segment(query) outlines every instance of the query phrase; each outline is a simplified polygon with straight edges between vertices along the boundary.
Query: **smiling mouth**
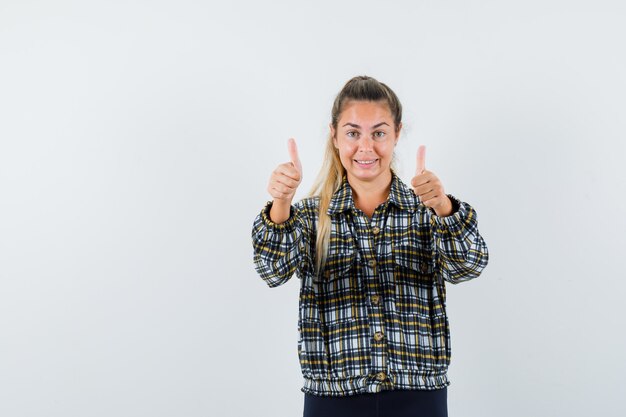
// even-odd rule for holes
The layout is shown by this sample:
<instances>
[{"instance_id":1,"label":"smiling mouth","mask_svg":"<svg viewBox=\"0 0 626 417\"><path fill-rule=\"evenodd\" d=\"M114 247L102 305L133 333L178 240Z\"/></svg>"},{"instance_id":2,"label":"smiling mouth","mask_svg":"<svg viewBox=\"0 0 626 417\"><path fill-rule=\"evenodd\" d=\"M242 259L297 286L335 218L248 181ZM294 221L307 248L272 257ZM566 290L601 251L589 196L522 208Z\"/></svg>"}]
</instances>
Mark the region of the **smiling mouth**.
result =
<instances>
[{"instance_id":1,"label":"smiling mouth","mask_svg":"<svg viewBox=\"0 0 626 417\"><path fill-rule=\"evenodd\" d=\"M366 165L370 165L379 160L377 159L374 159L370 160L353 160L360 164Z\"/></svg>"}]
</instances>

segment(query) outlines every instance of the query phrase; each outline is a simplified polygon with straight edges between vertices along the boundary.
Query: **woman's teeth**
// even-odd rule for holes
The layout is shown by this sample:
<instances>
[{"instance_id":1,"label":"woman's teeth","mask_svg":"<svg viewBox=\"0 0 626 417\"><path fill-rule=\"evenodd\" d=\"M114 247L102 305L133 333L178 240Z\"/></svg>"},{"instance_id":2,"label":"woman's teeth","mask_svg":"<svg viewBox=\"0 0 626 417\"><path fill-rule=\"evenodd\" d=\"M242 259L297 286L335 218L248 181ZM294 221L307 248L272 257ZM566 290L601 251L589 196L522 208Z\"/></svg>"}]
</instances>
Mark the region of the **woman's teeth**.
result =
<instances>
[{"instance_id":1,"label":"woman's teeth","mask_svg":"<svg viewBox=\"0 0 626 417\"><path fill-rule=\"evenodd\" d=\"M377 160L362 161L356 160L358 163L363 164L370 164L375 162Z\"/></svg>"}]
</instances>

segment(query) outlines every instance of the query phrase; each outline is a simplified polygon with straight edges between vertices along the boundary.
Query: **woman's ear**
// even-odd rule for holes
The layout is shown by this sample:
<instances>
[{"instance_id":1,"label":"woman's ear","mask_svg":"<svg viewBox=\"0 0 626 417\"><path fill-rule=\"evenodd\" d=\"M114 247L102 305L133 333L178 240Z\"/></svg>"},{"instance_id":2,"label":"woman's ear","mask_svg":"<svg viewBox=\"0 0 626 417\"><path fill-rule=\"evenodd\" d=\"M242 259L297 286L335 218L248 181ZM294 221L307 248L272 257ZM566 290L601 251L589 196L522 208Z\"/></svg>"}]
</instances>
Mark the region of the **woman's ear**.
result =
<instances>
[{"instance_id":1,"label":"woman's ear","mask_svg":"<svg viewBox=\"0 0 626 417\"><path fill-rule=\"evenodd\" d=\"M329 123L329 127L331 134L331 138L332 136L333 143L336 149L338 147L337 144L336 134L335 130L332 125L332 123Z\"/></svg>"},{"instance_id":2,"label":"woman's ear","mask_svg":"<svg viewBox=\"0 0 626 417\"><path fill-rule=\"evenodd\" d=\"M397 145L402 129L402 122L400 122L398 126L398 128L396 134L394 146Z\"/></svg>"}]
</instances>

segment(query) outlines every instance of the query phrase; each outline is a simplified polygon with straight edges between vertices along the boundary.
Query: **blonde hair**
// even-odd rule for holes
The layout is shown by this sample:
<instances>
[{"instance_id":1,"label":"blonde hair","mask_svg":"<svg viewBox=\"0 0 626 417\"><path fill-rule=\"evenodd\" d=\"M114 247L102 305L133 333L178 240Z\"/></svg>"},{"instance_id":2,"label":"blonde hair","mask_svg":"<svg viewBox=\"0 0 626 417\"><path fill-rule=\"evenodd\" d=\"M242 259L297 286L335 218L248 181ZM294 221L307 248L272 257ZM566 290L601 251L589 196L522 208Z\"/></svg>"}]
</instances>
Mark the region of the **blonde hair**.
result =
<instances>
[{"instance_id":1,"label":"blonde hair","mask_svg":"<svg viewBox=\"0 0 626 417\"><path fill-rule=\"evenodd\" d=\"M325 263L331 231L331 220L327 212L332 196L339 188L346 172L341 162L338 151L334 146L332 133L329 131L322 167L307 197L319 196L319 218L317 228L315 259L316 268L319 274ZM388 105L394 121L394 126L397 135L402 118L402 106L396 94L386 85L369 76L355 76L346 83L336 97L331 112L331 123L335 131L345 103L352 100L359 101L385 101ZM391 170L395 172L395 153L391 163Z\"/></svg>"}]
</instances>

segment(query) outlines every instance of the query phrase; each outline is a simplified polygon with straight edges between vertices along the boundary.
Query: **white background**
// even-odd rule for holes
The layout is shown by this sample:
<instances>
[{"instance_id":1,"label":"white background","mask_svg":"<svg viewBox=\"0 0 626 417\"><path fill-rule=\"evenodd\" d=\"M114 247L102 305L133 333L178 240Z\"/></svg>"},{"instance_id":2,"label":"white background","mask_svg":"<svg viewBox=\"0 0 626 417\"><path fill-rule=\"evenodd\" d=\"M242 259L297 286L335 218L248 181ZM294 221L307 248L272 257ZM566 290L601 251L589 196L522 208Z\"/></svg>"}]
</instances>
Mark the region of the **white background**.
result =
<instances>
[{"instance_id":1,"label":"white background","mask_svg":"<svg viewBox=\"0 0 626 417\"><path fill-rule=\"evenodd\" d=\"M625 416L623 377L626 372L624 253L626 244L624 156L626 152L626 7L619 1L318 1L314 2L102 1L52 1L0 0L0 416L299 416L303 408L302 380L297 355L298 279L270 290L252 268L251 223L269 197L266 187L272 169L288 159L287 138L297 138L305 179L295 198L304 197L319 169L333 98L350 77L366 73L391 86L403 102L405 129L397 149L403 181L411 180L417 146L427 145L426 166L441 178L447 191L475 206L491 258L483 276L448 289L448 310L452 334L449 401L450 416Z\"/></svg>"}]
</instances>

